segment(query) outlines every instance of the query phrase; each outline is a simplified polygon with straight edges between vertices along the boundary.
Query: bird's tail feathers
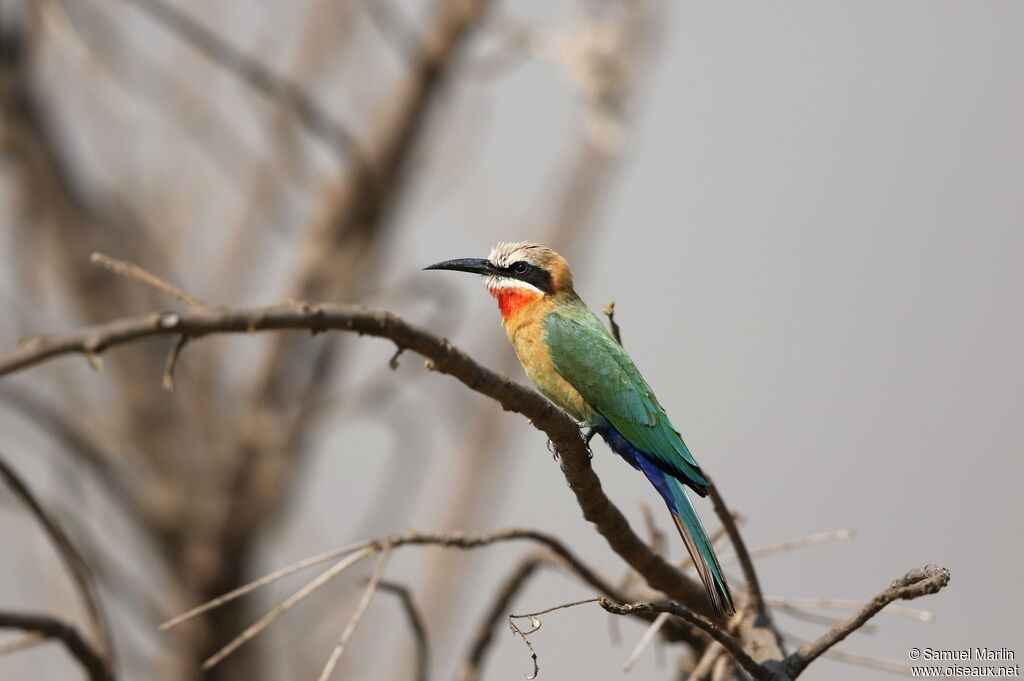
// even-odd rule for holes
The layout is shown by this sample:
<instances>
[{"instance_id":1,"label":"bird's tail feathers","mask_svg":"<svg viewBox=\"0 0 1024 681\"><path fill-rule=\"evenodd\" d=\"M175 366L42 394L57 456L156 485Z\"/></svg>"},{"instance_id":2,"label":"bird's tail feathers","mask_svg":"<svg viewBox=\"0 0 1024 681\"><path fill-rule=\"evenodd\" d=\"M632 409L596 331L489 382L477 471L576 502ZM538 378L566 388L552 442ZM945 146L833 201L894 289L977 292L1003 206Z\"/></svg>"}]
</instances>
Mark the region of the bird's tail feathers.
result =
<instances>
[{"instance_id":1,"label":"bird's tail feathers","mask_svg":"<svg viewBox=\"0 0 1024 681\"><path fill-rule=\"evenodd\" d=\"M612 449L636 469L641 470L663 498L671 513L674 521L702 581L715 612L733 614L735 609L730 591L710 540L681 482L658 466L656 462L639 450L613 428L606 426L598 430Z\"/></svg>"},{"instance_id":2,"label":"bird's tail feathers","mask_svg":"<svg viewBox=\"0 0 1024 681\"><path fill-rule=\"evenodd\" d=\"M729 588L711 542L683 486L672 478L668 478L668 486L673 494L671 499L665 499L677 528L707 592L716 613L734 614L735 608Z\"/></svg>"}]
</instances>

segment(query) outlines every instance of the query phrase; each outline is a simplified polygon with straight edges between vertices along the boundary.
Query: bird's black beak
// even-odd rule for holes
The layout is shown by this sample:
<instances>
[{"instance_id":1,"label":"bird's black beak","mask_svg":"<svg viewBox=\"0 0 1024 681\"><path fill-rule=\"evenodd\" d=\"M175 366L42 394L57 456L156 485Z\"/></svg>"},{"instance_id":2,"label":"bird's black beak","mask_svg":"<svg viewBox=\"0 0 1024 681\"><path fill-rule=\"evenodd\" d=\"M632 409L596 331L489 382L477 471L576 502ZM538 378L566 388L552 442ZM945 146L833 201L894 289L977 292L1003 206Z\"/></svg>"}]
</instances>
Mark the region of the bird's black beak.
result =
<instances>
[{"instance_id":1,"label":"bird's black beak","mask_svg":"<svg viewBox=\"0 0 1024 681\"><path fill-rule=\"evenodd\" d=\"M497 270L488 260L475 258L461 258L440 262L424 268L426 270L450 270L481 274L496 274Z\"/></svg>"}]
</instances>

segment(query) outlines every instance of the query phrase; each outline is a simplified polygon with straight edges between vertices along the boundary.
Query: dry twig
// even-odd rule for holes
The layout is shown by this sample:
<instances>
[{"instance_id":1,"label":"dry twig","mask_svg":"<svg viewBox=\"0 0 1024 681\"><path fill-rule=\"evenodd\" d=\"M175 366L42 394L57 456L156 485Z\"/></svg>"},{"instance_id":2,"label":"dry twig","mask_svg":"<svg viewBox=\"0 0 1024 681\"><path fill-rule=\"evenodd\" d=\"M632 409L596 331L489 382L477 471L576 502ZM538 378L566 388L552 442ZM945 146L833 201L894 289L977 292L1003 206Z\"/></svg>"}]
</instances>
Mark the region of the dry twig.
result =
<instances>
[{"instance_id":1,"label":"dry twig","mask_svg":"<svg viewBox=\"0 0 1024 681\"><path fill-rule=\"evenodd\" d=\"M838 624L821 637L800 647L785 660L784 669L792 678L796 678L808 665L860 627L889 604L897 600L912 600L923 596L937 593L949 583L950 574L947 569L932 565L928 565L910 571L900 578L894 581L890 587L873 598L859 611L846 621Z\"/></svg>"},{"instance_id":2,"label":"dry twig","mask_svg":"<svg viewBox=\"0 0 1024 681\"><path fill-rule=\"evenodd\" d=\"M622 345L621 332L620 326L615 320L615 301L610 301L603 309L603 314L605 314L608 320L611 334L620 345Z\"/></svg>"},{"instance_id":3,"label":"dry twig","mask_svg":"<svg viewBox=\"0 0 1024 681\"><path fill-rule=\"evenodd\" d=\"M150 272L128 261L115 259L98 252L93 252L90 258L91 262L106 269L119 276L134 280L171 297L194 309L200 309L211 306L203 301L186 293L173 285Z\"/></svg>"},{"instance_id":4,"label":"dry twig","mask_svg":"<svg viewBox=\"0 0 1024 681\"><path fill-rule=\"evenodd\" d=\"M510 629L515 635L522 639L529 649L533 666L533 672L526 678L531 681L539 675L539 664L538 657L528 637L540 629L542 625L539 616L560 610L570 608L580 605L597 602L602 599L592 598L572 602L550 607L536 612L518 615L510 613L507 618L507 622ZM531 623L531 629L523 631L514 620L528 618Z\"/></svg>"},{"instance_id":5,"label":"dry twig","mask_svg":"<svg viewBox=\"0 0 1024 681\"><path fill-rule=\"evenodd\" d=\"M493 642L498 623L508 614L511 604L529 581L543 564L544 560L542 556L530 554L523 558L509 574L497 591L476 629L476 633L457 675L458 681L475 681L479 679L486 656Z\"/></svg>"},{"instance_id":6,"label":"dry twig","mask_svg":"<svg viewBox=\"0 0 1024 681\"><path fill-rule=\"evenodd\" d=\"M757 681L771 681L776 677L770 670L758 663L745 652L739 642L723 628L680 604L672 602L650 603L618 603L601 597L597 602L608 612L621 615L644 612L667 613L678 617L706 633L725 648L736 661Z\"/></svg>"},{"instance_id":7,"label":"dry twig","mask_svg":"<svg viewBox=\"0 0 1024 681\"><path fill-rule=\"evenodd\" d=\"M407 622L413 635L416 646L416 681L428 681L430 674L430 655L428 631L421 613L414 600L409 588L399 583L381 580L378 585L378 590L395 595L400 601Z\"/></svg>"},{"instance_id":8,"label":"dry twig","mask_svg":"<svg viewBox=\"0 0 1024 681\"><path fill-rule=\"evenodd\" d=\"M290 596L251 625L205 661L202 666L205 671L212 668L242 645L260 633L286 612L321 588L332 579L360 561L370 556L375 552L372 548L366 548L351 554L339 561L301 589Z\"/></svg>"},{"instance_id":9,"label":"dry twig","mask_svg":"<svg viewBox=\"0 0 1024 681\"><path fill-rule=\"evenodd\" d=\"M250 333L263 330L303 329L316 333L334 329L388 338L399 346L428 358L434 370L454 376L471 389L498 400L505 409L521 413L547 435L559 453L559 464L586 518L594 523L614 551L645 577L649 585L704 612L708 607L701 587L651 550L632 530L625 518L606 496L591 466L588 452L576 422L537 393L487 369L445 340L410 324L389 312L348 305L311 305L306 304L246 309L198 310L176 314L155 314L119 320L62 335L36 338L22 343L12 352L0 358L0 377L61 355L91 353L153 337L187 335L194 338L220 333Z\"/></svg>"},{"instance_id":10,"label":"dry twig","mask_svg":"<svg viewBox=\"0 0 1024 681\"><path fill-rule=\"evenodd\" d=\"M50 513L46 511L27 485L13 469L0 457L0 477L15 496L19 498L26 506L50 539L69 572L83 602L98 643L98 654L108 668L113 658L113 645L108 624L103 611L95 585L95 579L84 558L71 541L64 529Z\"/></svg>"},{"instance_id":11,"label":"dry twig","mask_svg":"<svg viewBox=\"0 0 1024 681\"><path fill-rule=\"evenodd\" d=\"M319 677L319 681L328 681L337 663L344 651L348 643L365 614L376 591L391 552L390 545L385 544L367 584L362 596L325 665Z\"/></svg>"},{"instance_id":12,"label":"dry twig","mask_svg":"<svg viewBox=\"0 0 1024 681\"><path fill-rule=\"evenodd\" d=\"M355 138L336 118L325 110L300 86L286 77L273 72L263 63L228 43L219 35L164 0L124 0L140 9L152 19L174 33L213 62L234 74L259 93L279 103L294 115L307 131L329 144L341 157L354 159L357 163L365 164L365 159Z\"/></svg>"},{"instance_id":13,"label":"dry twig","mask_svg":"<svg viewBox=\"0 0 1024 681\"><path fill-rule=\"evenodd\" d=\"M110 665L104 656L89 643L74 626L50 616L0 611L0 629L16 629L46 638L61 641L70 654L76 659L88 676L90 681L114 681L115 677Z\"/></svg>"}]
</instances>

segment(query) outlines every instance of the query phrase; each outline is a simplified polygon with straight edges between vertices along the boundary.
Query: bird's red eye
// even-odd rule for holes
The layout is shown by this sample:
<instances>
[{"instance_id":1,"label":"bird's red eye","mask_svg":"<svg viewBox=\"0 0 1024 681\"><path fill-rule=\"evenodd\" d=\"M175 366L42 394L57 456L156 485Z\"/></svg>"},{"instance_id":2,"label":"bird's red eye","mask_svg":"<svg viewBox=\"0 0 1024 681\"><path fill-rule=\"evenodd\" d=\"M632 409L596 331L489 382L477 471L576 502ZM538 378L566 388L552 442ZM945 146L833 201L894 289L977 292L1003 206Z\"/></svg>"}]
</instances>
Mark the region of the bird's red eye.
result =
<instances>
[{"instance_id":1,"label":"bird's red eye","mask_svg":"<svg viewBox=\"0 0 1024 681\"><path fill-rule=\"evenodd\" d=\"M525 274L528 270L528 263L520 261L514 264L512 268L513 272L519 274Z\"/></svg>"}]
</instances>

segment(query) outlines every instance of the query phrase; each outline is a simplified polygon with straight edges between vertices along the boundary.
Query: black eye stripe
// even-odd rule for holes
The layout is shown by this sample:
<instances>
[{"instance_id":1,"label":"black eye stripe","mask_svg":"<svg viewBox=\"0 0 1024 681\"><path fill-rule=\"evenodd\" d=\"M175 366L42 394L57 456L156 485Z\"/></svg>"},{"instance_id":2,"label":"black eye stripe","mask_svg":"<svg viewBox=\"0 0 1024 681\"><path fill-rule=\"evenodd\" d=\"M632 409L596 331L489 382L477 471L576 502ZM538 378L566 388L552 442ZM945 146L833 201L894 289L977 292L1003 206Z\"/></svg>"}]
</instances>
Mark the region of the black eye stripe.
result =
<instances>
[{"instance_id":1,"label":"black eye stripe","mask_svg":"<svg viewBox=\"0 0 1024 681\"><path fill-rule=\"evenodd\" d=\"M524 261L518 261L511 264L503 269L508 277L529 283L542 291L546 293L553 293L554 289L552 278L549 272L542 268Z\"/></svg>"}]
</instances>

